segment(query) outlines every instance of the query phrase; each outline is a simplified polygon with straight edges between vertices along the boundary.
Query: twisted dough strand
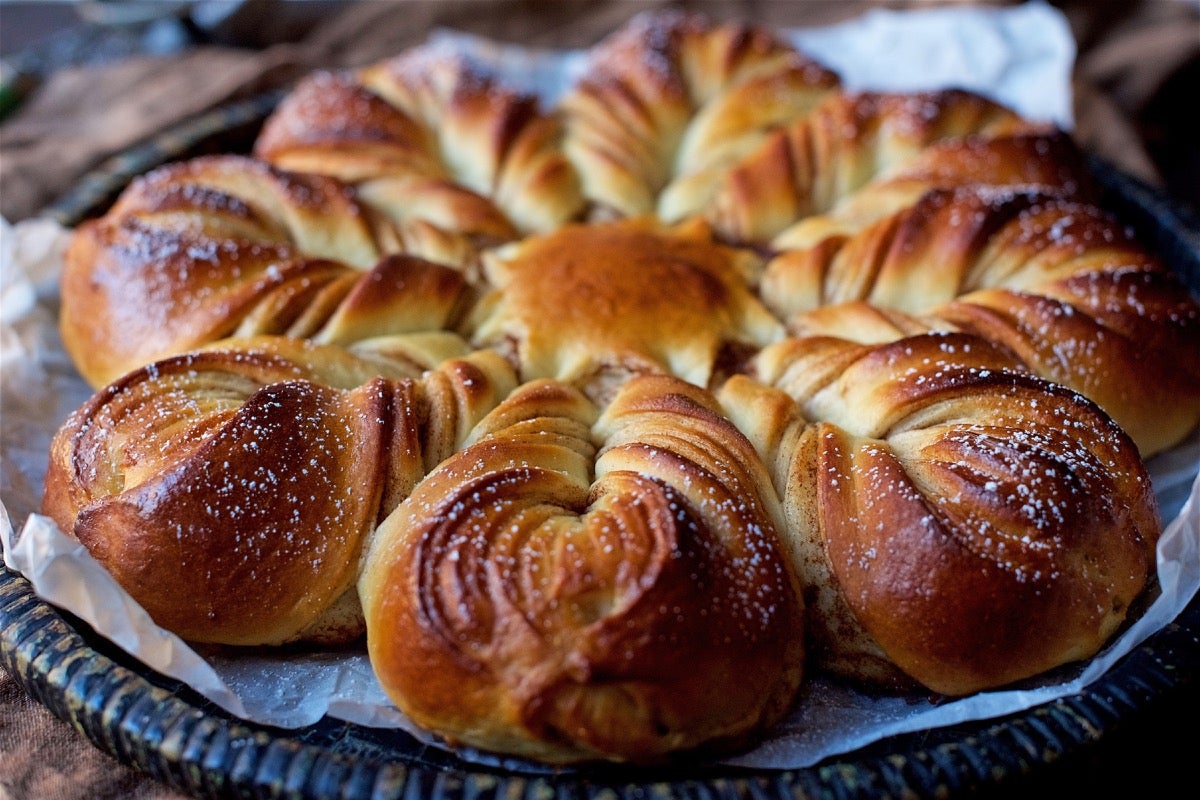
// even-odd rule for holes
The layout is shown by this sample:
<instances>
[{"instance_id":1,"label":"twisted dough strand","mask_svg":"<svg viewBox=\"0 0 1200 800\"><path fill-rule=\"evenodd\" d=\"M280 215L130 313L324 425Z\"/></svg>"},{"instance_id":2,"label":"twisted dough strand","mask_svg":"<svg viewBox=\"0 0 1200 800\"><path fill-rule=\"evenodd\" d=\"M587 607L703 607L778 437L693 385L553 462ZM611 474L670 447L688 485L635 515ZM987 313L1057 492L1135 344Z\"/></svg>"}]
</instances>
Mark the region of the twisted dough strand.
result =
<instances>
[{"instance_id":1,"label":"twisted dough strand","mask_svg":"<svg viewBox=\"0 0 1200 800\"><path fill-rule=\"evenodd\" d=\"M1025 180L1021 170L1010 166L1020 160L999 161L979 152L981 140L1048 132L1046 126L1027 122L1012 111L982 97L962 91L948 90L915 94L841 93L832 95L813 112L773 132L726 173L704 212L724 238L737 242L766 243L802 218L831 211L874 179L909 168L931 146L942 142L945 153L931 162L960 162L963 168L991 161L996 178ZM937 169L926 165L925 180L937 178Z\"/></svg>"},{"instance_id":2,"label":"twisted dough strand","mask_svg":"<svg viewBox=\"0 0 1200 800\"><path fill-rule=\"evenodd\" d=\"M583 79L560 102L567 128L565 150L580 173L584 194L600 216L636 216L655 212L668 223L685 219L706 204L726 170L773 129L806 113L838 86L836 76L760 29L736 23L715 24L693 15L662 13L641 15L593 49Z\"/></svg>"},{"instance_id":3,"label":"twisted dough strand","mask_svg":"<svg viewBox=\"0 0 1200 800\"><path fill-rule=\"evenodd\" d=\"M1041 190L1084 200L1092 199L1093 192L1083 155L1067 133L1056 131L1035 131L986 137L971 136L938 140L871 179L858 190L836 202L831 210L801 218L771 239L770 250L783 253L810 248L826 240L852 236L877 221L914 205L928 192L966 187L1007 187L1013 190Z\"/></svg>"},{"instance_id":4,"label":"twisted dough strand","mask_svg":"<svg viewBox=\"0 0 1200 800\"><path fill-rule=\"evenodd\" d=\"M362 634L361 612L352 588L367 535L429 469L452 451L472 425L513 387L512 373L497 355L481 353L449 361L423 377L418 367L424 343L406 349L396 342L365 359L338 348L304 344L288 338L266 337L166 359L134 372L97 394L58 431L53 444L42 509L65 531L77 538L159 624L192 641L234 644L278 644L290 641L343 642Z\"/></svg>"},{"instance_id":5,"label":"twisted dough strand","mask_svg":"<svg viewBox=\"0 0 1200 800\"><path fill-rule=\"evenodd\" d=\"M796 585L777 538L777 504L758 456L705 392L674 377L648 376L629 381L601 417L584 397L560 382L528 382L479 424L468 446L432 473L380 528L359 586L366 608L370 655L388 695L413 719L454 741L559 762L599 758L656 762L676 750L729 745L784 712L799 681L802 658L802 610Z\"/></svg>"},{"instance_id":6,"label":"twisted dough strand","mask_svg":"<svg viewBox=\"0 0 1200 800\"><path fill-rule=\"evenodd\" d=\"M67 254L62 281L61 330L66 348L87 380L97 387L151 361L227 338L272 334L311 338L328 343L348 343L371 336L447 329L460 317L472 294L465 277L456 270L407 255L387 256L374 235L371 212L357 203L345 185L319 176L288 173L240 156L212 156L162 167L133 182L105 217L79 227Z\"/></svg>"},{"instance_id":7,"label":"twisted dough strand","mask_svg":"<svg viewBox=\"0 0 1200 800\"><path fill-rule=\"evenodd\" d=\"M511 240L520 234L548 231L580 214L583 202L576 175L562 152L561 131L557 118L540 112L536 98L506 88L465 59L427 45L352 73L317 73L302 81L267 122L255 145L256 155L283 168L333 176L356 186L360 196L398 226L403 239L420 241L428 225L477 245Z\"/></svg>"},{"instance_id":8,"label":"twisted dough strand","mask_svg":"<svg viewBox=\"0 0 1200 800\"><path fill-rule=\"evenodd\" d=\"M755 360L761 378L787 393L774 393L739 375L719 394L725 406L757 409L738 418L767 457L784 506L793 555L805 587L815 664L873 684L920 685L945 694L967 694L1019 680L1094 654L1113 633L1152 574L1159 523L1149 479L1131 440L1094 405L1070 391L1017 372L1011 357L981 339L959 334L917 335L875 347L824 337L790 340L768 348Z\"/></svg>"},{"instance_id":9,"label":"twisted dough strand","mask_svg":"<svg viewBox=\"0 0 1200 800\"><path fill-rule=\"evenodd\" d=\"M1093 205L1050 193L971 187L927 192L919 201L847 238L832 238L810 249L786 252L768 264L762 291L774 309L796 311L788 318L791 332L806 335L835 335L861 342L883 342L926 330L957 330L976 334L1008 349L1028 371L1071 388L1095 401L1131 434L1145 456L1177 444L1200 420L1200 304L1113 219Z\"/></svg>"}]
</instances>

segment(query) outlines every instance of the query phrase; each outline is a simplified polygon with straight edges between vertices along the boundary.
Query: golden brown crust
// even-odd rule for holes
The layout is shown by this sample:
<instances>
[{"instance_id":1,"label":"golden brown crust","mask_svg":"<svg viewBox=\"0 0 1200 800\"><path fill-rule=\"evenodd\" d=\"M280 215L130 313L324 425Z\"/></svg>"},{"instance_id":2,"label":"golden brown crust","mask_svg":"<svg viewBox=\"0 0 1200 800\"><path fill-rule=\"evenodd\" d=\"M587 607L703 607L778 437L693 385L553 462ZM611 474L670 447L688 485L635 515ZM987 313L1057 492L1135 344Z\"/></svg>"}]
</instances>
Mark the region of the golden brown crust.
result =
<instances>
[{"instance_id":1,"label":"golden brown crust","mask_svg":"<svg viewBox=\"0 0 1200 800\"><path fill-rule=\"evenodd\" d=\"M508 241L523 233L548 231L580 214L583 203L575 173L563 155L559 121L539 110L536 98L506 88L464 58L449 55L435 47L424 47L351 73L318 73L301 82L264 126L255 147L257 156L284 168L333 176L356 186L361 197L403 229L423 221L477 243Z\"/></svg>"},{"instance_id":2,"label":"golden brown crust","mask_svg":"<svg viewBox=\"0 0 1200 800\"><path fill-rule=\"evenodd\" d=\"M788 322L792 333L836 335L862 342L889 341L924 329L971 332L1008 349L1028 371L1076 390L1098 403L1130 433L1146 456L1179 443L1200 421L1200 304L1111 217L1093 205L1046 192L965 187L927 192L912 204L847 238L829 239L814 247L782 254L767 266L762 293L776 310L794 311Z\"/></svg>"},{"instance_id":3,"label":"golden brown crust","mask_svg":"<svg viewBox=\"0 0 1200 800\"><path fill-rule=\"evenodd\" d=\"M443 464L381 526L359 585L366 609L370 655L385 690L414 721L462 744L559 762L603 758L647 762L701 746L728 747L781 715L794 696L802 665L802 606L775 527L777 507L758 456L706 393L673 377L633 379L599 418L593 404L564 384L538 380L522 387L479 425L466 448Z\"/></svg>"},{"instance_id":4,"label":"golden brown crust","mask_svg":"<svg viewBox=\"0 0 1200 800\"><path fill-rule=\"evenodd\" d=\"M566 151L581 175L584 194L604 215L635 216L656 212L669 223L681 220L705 206L728 167L773 129L807 113L838 85L836 76L773 37L763 29L734 22L719 24L681 13L642 14L594 48L582 79L561 101L567 127Z\"/></svg>"},{"instance_id":5,"label":"golden brown crust","mask_svg":"<svg viewBox=\"0 0 1200 800\"><path fill-rule=\"evenodd\" d=\"M1016 190L1040 190L1089 200L1093 193L1083 156L1068 135L1061 131L1038 131L987 136L952 137L938 140L878 175L856 191L837 201L832 210L802 218L771 239L771 249L777 251L805 250L829 239L854 235L873 223L913 205L930 191L955 189L961 187L1006 187Z\"/></svg>"},{"instance_id":6,"label":"golden brown crust","mask_svg":"<svg viewBox=\"0 0 1200 800\"><path fill-rule=\"evenodd\" d=\"M831 96L809 115L773 132L730 170L704 212L722 236L734 241L764 244L802 218L831 211L872 180L911 168L922 152L940 142L957 154L936 159L944 164L958 160L964 167L991 160L980 140L1034 133L1049 133L1045 126L1029 123L1010 110L980 96L963 91L949 90L914 94L840 93ZM1026 173L1018 168L993 169L995 180L1026 179ZM926 181L938 178L937 168L927 167ZM1006 164L1020 164L1019 158L1010 157ZM952 180L950 175L940 174L941 182Z\"/></svg>"},{"instance_id":7,"label":"golden brown crust","mask_svg":"<svg viewBox=\"0 0 1200 800\"><path fill-rule=\"evenodd\" d=\"M370 232L366 213L344 184L315 175L287 172L243 156L218 155L201 157L160 167L133 182L120 196L106 216L113 221L131 216L159 229L201 234L216 240L229 239L286 245L310 257L331 259L360 268L370 267L380 254Z\"/></svg>"},{"instance_id":8,"label":"golden brown crust","mask_svg":"<svg viewBox=\"0 0 1200 800\"><path fill-rule=\"evenodd\" d=\"M959 334L932 334L867 346L831 339L790 340L767 349L757 361L762 379L783 389L797 404L790 419L770 397L756 401L777 411L745 420L757 442L778 441L768 453L788 520L794 557L806 586L815 662L842 674L873 683L913 681L945 694L965 694L1010 683L1094 654L1116 630L1153 573L1159 520L1148 477L1132 441L1095 406L1072 392L1022 374L1009 356L982 340ZM726 405L763 391L741 377L721 394ZM806 365L832 361L839 367L814 378Z\"/></svg>"},{"instance_id":9,"label":"golden brown crust","mask_svg":"<svg viewBox=\"0 0 1200 800\"><path fill-rule=\"evenodd\" d=\"M67 254L61 283L62 307L60 327L66 348L87 380L98 387L145 363L232 336L281 334L340 344L371 336L453 328L471 300L471 290L461 272L408 255L381 256L365 214L343 185L325 177L288 174L241 156L207 157L170 165L134 182L104 218L84 224L76 231Z\"/></svg>"},{"instance_id":10,"label":"golden brown crust","mask_svg":"<svg viewBox=\"0 0 1200 800\"><path fill-rule=\"evenodd\" d=\"M753 295L749 285L758 266L755 257L715 243L703 224L668 228L652 220L643 218L603 224L566 226L555 234L534 238L495 254L487 265L487 276L497 289L481 303L471 324L477 344L498 345L511 341L522 378L550 377L573 382L595 397L607 398L613 385L632 374L665 371L705 387L723 344L740 341L757 348L782 336L782 328Z\"/></svg>"},{"instance_id":11,"label":"golden brown crust","mask_svg":"<svg viewBox=\"0 0 1200 800\"><path fill-rule=\"evenodd\" d=\"M303 344L291 339L266 337L163 360L133 373L98 393L61 428L53 443L42 509L65 531L75 536L159 624L192 641L234 644L277 644L293 640L344 641L362 633L361 618L355 615L330 628L327 613L346 614L339 601L352 590L365 541L377 523L433 465L455 448L455 438L437 434L448 422L462 434L511 388L511 374L498 356L482 354L449 363L422 379L409 361L393 360L379 378L384 359L363 360L339 348Z\"/></svg>"}]
</instances>

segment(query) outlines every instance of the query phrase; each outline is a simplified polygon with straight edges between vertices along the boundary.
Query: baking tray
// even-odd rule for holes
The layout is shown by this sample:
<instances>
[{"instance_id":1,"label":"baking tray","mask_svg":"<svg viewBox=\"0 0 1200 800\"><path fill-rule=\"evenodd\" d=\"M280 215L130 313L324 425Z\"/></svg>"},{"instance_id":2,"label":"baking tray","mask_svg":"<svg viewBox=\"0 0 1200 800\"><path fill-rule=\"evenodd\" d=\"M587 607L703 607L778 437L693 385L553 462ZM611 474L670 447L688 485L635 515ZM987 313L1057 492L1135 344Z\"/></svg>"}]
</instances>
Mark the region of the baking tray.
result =
<instances>
[{"instance_id":1,"label":"baking tray","mask_svg":"<svg viewBox=\"0 0 1200 800\"><path fill-rule=\"evenodd\" d=\"M201 798L292 798L342 800L536 798L540 800L654 798L833 798L942 797L1052 793L1089 788L1080 778L1092 773L1094 789L1117 788L1091 771L1114 759L1130 758L1131 779L1144 789L1163 779L1161 759L1187 752L1193 733L1164 750L1141 736L1164 715L1177 722L1200 703L1200 598L1195 596L1177 620L1150 638L1084 691L1011 716L894 737L806 769L758 771L696 763L661 768L601 767L558 769L502 760L490 765L468 762L398 731L374 729L328 718L301 730L280 730L236 719L180 683L153 672L93 632L85 623L39 599L24 577L0 565L0 661L27 692L105 752L183 792ZM234 103L185 123L104 163L45 213L68 227L101 212L132 178L161 163L206 152L244 152L282 94L272 93ZM1106 206L1123 217L1200 296L1200 226L1194 212L1094 157L1090 164ZM1137 752L1157 762L1139 764Z\"/></svg>"}]
</instances>

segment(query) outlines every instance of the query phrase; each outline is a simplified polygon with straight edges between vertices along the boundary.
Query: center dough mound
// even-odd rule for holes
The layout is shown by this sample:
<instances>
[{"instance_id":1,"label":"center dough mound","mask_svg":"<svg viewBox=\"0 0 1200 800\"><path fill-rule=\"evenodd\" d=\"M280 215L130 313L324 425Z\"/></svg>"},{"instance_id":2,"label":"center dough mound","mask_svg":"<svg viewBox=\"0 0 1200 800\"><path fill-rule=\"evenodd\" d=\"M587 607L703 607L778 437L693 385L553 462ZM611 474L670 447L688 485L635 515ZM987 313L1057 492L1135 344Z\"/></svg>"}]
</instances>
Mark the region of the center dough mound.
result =
<instances>
[{"instance_id":1,"label":"center dough mound","mask_svg":"<svg viewBox=\"0 0 1200 800\"><path fill-rule=\"evenodd\" d=\"M516 362L523 379L546 377L572 382L594 397L603 395L632 374L667 372L706 387L724 348L757 348L781 339L784 329L753 294L750 287L762 265L754 255L715 243L706 224L698 222L672 228L645 218L590 226L576 225L499 250L485 264L488 279L496 289L480 303L472 322L475 344L498 347Z\"/></svg>"}]
</instances>

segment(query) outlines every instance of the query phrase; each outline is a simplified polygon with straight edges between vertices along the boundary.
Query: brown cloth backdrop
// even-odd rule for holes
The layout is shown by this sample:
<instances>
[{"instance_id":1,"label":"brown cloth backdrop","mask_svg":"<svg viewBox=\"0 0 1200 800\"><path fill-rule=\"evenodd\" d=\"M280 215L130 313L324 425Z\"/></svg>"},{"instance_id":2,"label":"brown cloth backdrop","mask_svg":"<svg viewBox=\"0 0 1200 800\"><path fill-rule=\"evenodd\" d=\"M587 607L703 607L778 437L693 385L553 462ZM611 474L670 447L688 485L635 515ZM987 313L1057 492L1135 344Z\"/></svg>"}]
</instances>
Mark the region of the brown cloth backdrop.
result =
<instances>
[{"instance_id":1,"label":"brown cloth backdrop","mask_svg":"<svg viewBox=\"0 0 1200 800\"><path fill-rule=\"evenodd\" d=\"M361 66L421 41L433 28L444 27L533 46L587 46L640 10L670 6L700 11L717 18L738 17L778 26L822 25L844 20L874 6L929 7L932 2L717 0L685 2L665 0L513 0L508 2L453 0L371 1L344 7L295 40L253 50L205 46L172 57L136 57L98 68L70 68L51 76L16 114L0 126L0 214L12 222L31 216L65 192L82 174L108 157L180 121L225 102L288 83L312 68ZM1159 183L1193 205L1200 201L1200 133L1193 117L1200 92L1200 3L1189 0L1059 0L1079 43L1076 77L1077 136L1085 146L1147 181ZM109 758L31 699L0 668L0 800L174 800L183 796ZM272 2L250 0L243 23L270 29Z\"/></svg>"}]
</instances>

